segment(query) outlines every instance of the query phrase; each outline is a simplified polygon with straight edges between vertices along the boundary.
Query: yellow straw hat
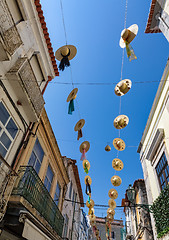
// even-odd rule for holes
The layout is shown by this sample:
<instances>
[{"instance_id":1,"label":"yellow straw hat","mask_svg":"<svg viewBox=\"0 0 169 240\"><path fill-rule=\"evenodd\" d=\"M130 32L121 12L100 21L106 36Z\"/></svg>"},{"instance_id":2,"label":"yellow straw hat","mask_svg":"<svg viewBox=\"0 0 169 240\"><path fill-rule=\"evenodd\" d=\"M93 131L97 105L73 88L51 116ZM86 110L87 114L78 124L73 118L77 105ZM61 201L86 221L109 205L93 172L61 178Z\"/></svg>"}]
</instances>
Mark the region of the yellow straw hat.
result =
<instances>
[{"instance_id":1,"label":"yellow straw hat","mask_svg":"<svg viewBox=\"0 0 169 240\"><path fill-rule=\"evenodd\" d=\"M125 79L121 81L116 85L114 90L116 95L118 96L122 96L126 94L131 88L132 83L131 80L127 79Z\"/></svg>"},{"instance_id":2,"label":"yellow straw hat","mask_svg":"<svg viewBox=\"0 0 169 240\"><path fill-rule=\"evenodd\" d=\"M83 153L84 148L85 150L86 153L88 151L90 147L90 143L88 141L84 141L80 146L80 152Z\"/></svg>"},{"instance_id":3,"label":"yellow straw hat","mask_svg":"<svg viewBox=\"0 0 169 240\"><path fill-rule=\"evenodd\" d=\"M88 208L93 208L95 203L94 202L91 198L90 200L90 204L87 200L86 205Z\"/></svg>"},{"instance_id":4,"label":"yellow straw hat","mask_svg":"<svg viewBox=\"0 0 169 240\"><path fill-rule=\"evenodd\" d=\"M74 88L70 93L67 98L67 102L69 102L73 99L75 99L78 91L78 88Z\"/></svg>"},{"instance_id":5,"label":"yellow straw hat","mask_svg":"<svg viewBox=\"0 0 169 240\"><path fill-rule=\"evenodd\" d=\"M112 185L116 187L121 185L122 180L121 179L119 176L113 176L111 179L111 181Z\"/></svg>"},{"instance_id":6,"label":"yellow straw hat","mask_svg":"<svg viewBox=\"0 0 169 240\"><path fill-rule=\"evenodd\" d=\"M108 208L107 210L107 214L113 215L114 217L115 214L115 210L112 208Z\"/></svg>"},{"instance_id":7,"label":"yellow straw hat","mask_svg":"<svg viewBox=\"0 0 169 240\"><path fill-rule=\"evenodd\" d=\"M92 180L90 176L85 176L85 184L87 184L87 179L89 184L90 186L92 182Z\"/></svg>"},{"instance_id":8,"label":"yellow straw hat","mask_svg":"<svg viewBox=\"0 0 169 240\"><path fill-rule=\"evenodd\" d=\"M130 28L125 29L121 32L121 36L119 44L121 48L125 48L126 46L125 41L128 41L126 42L131 43L137 34L138 32L138 25L136 24L134 24L129 27Z\"/></svg>"},{"instance_id":9,"label":"yellow straw hat","mask_svg":"<svg viewBox=\"0 0 169 240\"><path fill-rule=\"evenodd\" d=\"M129 119L126 115L121 115L117 116L114 120L114 127L117 129L122 129L128 125Z\"/></svg>"},{"instance_id":10,"label":"yellow straw hat","mask_svg":"<svg viewBox=\"0 0 169 240\"><path fill-rule=\"evenodd\" d=\"M108 151L106 152L111 151L111 148L108 144L105 148L105 151Z\"/></svg>"},{"instance_id":11,"label":"yellow straw hat","mask_svg":"<svg viewBox=\"0 0 169 240\"><path fill-rule=\"evenodd\" d=\"M118 138L115 138L113 141L113 146L114 146L116 150L121 151L123 151L125 148L125 143L122 139Z\"/></svg>"},{"instance_id":12,"label":"yellow straw hat","mask_svg":"<svg viewBox=\"0 0 169 240\"><path fill-rule=\"evenodd\" d=\"M90 169L90 162L87 160L83 160L83 166L84 170L86 167L89 172Z\"/></svg>"},{"instance_id":13,"label":"yellow straw hat","mask_svg":"<svg viewBox=\"0 0 169 240\"><path fill-rule=\"evenodd\" d=\"M80 119L76 124L74 128L74 131L78 131L83 128L84 124L85 124L85 120L84 119Z\"/></svg>"},{"instance_id":14,"label":"yellow straw hat","mask_svg":"<svg viewBox=\"0 0 169 240\"><path fill-rule=\"evenodd\" d=\"M116 190L112 188L112 189L109 190L108 195L111 199L116 199L118 197L118 193L117 190Z\"/></svg>"},{"instance_id":15,"label":"yellow straw hat","mask_svg":"<svg viewBox=\"0 0 169 240\"><path fill-rule=\"evenodd\" d=\"M112 165L112 166L115 170L120 171L122 170L124 166L122 161L120 159L116 158L114 160L113 158Z\"/></svg>"},{"instance_id":16,"label":"yellow straw hat","mask_svg":"<svg viewBox=\"0 0 169 240\"><path fill-rule=\"evenodd\" d=\"M69 60L71 60L76 56L77 50L75 46L71 45L65 45L61 47L55 52L55 56L57 60L61 61L63 57L64 56L68 55L69 51L70 53L68 57Z\"/></svg>"},{"instance_id":17,"label":"yellow straw hat","mask_svg":"<svg viewBox=\"0 0 169 240\"><path fill-rule=\"evenodd\" d=\"M109 199L108 203L109 207L113 209L116 208L116 203L113 199Z\"/></svg>"}]
</instances>

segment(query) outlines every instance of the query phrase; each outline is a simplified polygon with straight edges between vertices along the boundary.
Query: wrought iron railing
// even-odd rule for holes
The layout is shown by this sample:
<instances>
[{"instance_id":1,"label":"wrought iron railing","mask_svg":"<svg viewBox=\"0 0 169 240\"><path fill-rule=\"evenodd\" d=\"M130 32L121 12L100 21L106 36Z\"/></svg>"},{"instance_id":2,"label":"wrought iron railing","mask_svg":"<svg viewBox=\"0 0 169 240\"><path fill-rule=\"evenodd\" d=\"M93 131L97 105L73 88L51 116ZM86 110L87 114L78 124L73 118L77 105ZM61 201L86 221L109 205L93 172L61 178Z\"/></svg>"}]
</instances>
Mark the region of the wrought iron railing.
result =
<instances>
[{"instance_id":1,"label":"wrought iron railing","mask_svg":"<svg viewBox=\"0 0 169 240\"><path fill-rule=\"evenodd\" d=\"M50 225L56 232L59 236L62 236L63 225L64 223L64 219L57 206L51 197L49 193L45 187L43 183L34 169L30 166L21 166L18 172L18 179L12 193L12 195L17 195L22 196L40 213Z\"/></svg>"}]
</instances>

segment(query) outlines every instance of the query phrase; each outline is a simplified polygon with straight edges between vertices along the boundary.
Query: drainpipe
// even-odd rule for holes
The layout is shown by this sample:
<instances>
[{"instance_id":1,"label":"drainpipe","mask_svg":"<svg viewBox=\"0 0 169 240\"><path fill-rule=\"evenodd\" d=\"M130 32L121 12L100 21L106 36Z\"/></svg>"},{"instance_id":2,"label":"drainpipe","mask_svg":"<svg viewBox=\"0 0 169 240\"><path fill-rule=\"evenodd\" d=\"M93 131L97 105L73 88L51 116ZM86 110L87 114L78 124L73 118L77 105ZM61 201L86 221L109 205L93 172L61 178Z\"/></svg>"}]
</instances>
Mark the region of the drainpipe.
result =
<instances>
[{"instance_id":1,"label":"drainpipe","mask_svg":"<svg viewBox=\"0 0 169 240\"><path fill-rule=\"evenodd\" d=\"M72 226L71 236L71 240L72 240L73 232L74 225L74 221L75 209L76 204L77 192L75 196L74 208L73 213Z\"/></svg>"},{"instance_id":2,"label":"drainpipe","mask_svg":"<svg viewBox=\"0 0 169 240\"><path fill-rule=\"evenodd\" d=\"M51 76L48 76L48 79L42 91L42 95L43 95L49 82L53 79L52 78Z\"/></svg>"}]
</instances>

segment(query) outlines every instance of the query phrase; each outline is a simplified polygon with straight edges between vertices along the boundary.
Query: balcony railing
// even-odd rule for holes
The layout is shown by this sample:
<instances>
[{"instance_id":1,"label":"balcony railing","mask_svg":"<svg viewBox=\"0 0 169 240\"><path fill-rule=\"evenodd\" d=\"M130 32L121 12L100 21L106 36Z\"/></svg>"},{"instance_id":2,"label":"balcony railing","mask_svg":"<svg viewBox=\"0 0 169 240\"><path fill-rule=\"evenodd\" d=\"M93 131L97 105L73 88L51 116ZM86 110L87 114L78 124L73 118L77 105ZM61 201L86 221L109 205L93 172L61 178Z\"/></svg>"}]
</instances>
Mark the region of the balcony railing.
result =
<instances>
[{"instance_id":1,"label":"balcony railing","mask_svg":"<svg viewBox=\"0 0 169 240\"><path fill-rule=\"evenodd\" d=\"M24 197L41 215L50 225L56 232L59 236L62 236L63 225L64 223L64 219L57 206L51 197L49 193L45 187L43 183L33 168L29 166L25 167L24 166L19 168L18 175L18 179L16 185L13 190L12 195L18 195Z\"/></svg>"}]
</instances>

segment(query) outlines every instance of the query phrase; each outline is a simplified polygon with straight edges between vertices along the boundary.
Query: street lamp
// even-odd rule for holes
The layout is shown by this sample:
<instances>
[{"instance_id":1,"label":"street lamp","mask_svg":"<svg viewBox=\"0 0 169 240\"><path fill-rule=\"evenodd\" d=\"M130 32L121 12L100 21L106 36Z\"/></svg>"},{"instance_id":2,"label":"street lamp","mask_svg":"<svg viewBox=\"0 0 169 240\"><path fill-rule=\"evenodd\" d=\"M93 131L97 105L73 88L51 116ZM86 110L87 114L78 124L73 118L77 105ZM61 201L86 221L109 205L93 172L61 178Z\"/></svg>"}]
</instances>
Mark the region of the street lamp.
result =
<instances>
[{"instance_id":1,"label":"street lamp","mask_svg":"<svg viewBox=\"0 0 169 240\"><path fill-rule=\"evenodd\" d=\"M131 184L129 184L129 186L127 190L126 191L128 200L132 203L134 203L135 199L136 192L134 188L133 188Z\"/></svg>"},{"instance_id":2,"label":"street lamp","mask_svg":"<svg viewBox=\"0 0 169 240\"><path fill-rule=\"evenodd\" d=\"M134 188L133 188L131 184L129 184L128 189L126 191L127 197L130 203L131 202L133 205L130 207L138 207L142 208L147 211L150 212L152 212L151 207L151 205L145 204L135 204L134 201L135 203L136 192Z\"/></svg>"}]
</instances>

